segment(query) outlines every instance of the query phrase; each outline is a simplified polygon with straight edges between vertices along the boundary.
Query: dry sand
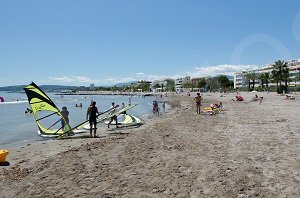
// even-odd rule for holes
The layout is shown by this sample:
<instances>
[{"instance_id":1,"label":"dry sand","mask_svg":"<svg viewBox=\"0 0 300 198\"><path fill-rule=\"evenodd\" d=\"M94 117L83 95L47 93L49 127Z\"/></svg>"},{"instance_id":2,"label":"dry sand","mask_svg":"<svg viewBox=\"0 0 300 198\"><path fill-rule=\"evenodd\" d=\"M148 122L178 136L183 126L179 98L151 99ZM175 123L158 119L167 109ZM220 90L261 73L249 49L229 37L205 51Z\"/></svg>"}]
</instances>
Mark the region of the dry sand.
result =
<instances>
[{"instance_id":1,"label":"dry sand","mask_svg":"<svg viewBox=\"0 0 300 198\"><path fill-rule=\"evenodd\" d=\"M193 105L193 97L174 95L167 98L174 109L173 113L166 114L159 118L154 118L138 129L126 129L123 134L111 134L104 138L90 139L86 138L38 142L27 146L12 149L8 159L12 166L0 168L0 197L300 197L300 161L299 157L300 149L300 101L298 95L295 100L284 101L282 96L277 96L273 93L263 94L264 100L261 105L257 102L232 102L233 94L221 98L219 94L204 94L204 106L208 106L212 102L222 101L228 110L223 113L213 116L197 115ZM255 94L252 93L242 93L247 101Z\"/></svg>"}]
</instances>

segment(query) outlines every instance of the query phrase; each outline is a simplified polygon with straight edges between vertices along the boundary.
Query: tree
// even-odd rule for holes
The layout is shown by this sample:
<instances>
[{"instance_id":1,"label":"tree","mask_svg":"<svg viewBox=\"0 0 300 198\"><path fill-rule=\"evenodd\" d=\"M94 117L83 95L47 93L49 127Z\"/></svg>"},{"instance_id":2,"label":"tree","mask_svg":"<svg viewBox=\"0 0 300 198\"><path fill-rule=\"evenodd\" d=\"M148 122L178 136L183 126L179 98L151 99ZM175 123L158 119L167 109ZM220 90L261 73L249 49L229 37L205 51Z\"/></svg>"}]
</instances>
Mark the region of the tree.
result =
<instances>
[{"instance_id":1,"label":"tree","mask_svg":"<svg viewBox=\"0 0 300 198\"><path fill-rule=\"evenodd\" d=\"M205 78L201 78L197 83L197 86L199 89L204 87L206 85L206 81Z\"/></svg>"},{"instance_id":2,"label":"tree","mask_svg":"<svg viewBox=\"0 0 300 198\"><path fill-rule=\"evenodd\" d=\"M215 77L207 77L206 79L206 83L209 87L209 89L210 91L218 89L216 90L219 90L220 86L219 79L218 81L218 76Z\"/></svg>"},{"instance_id":3,"label":"tree","mask_svg":"<svg viewBox=\"0 0 300 198\"><path fill-rule=\"evenodd\" d=\"M266 84L267 89L269 88L269 84L268 86L270 78L270 73L264 73L264 80Z\"/></svg>"},{"instance_id":4,"label":"tree","mask_svg":"<svg viewBox=\"0 0 300 198\"><path fill-rule=\"evenodd\" d=\"M287 82L288 80L283 77L287 77L286 71L287 72L289 71L288 68L287 62L279 60L272 65L273 66L272 75L273 80L277 83L276 84L277 93L279 93L281 94L283 90L282 89L282 82L283 80L286 84L286 88L287 86ZM279 88L278 86L279 83Z\"/></svg>"},{"instance_id":5,"label":"tree","mask_svg":"<svg viewBox=\"0 0 300 198\"><path fill-rule=\"evenodd\" d=\"M218 75L218 80L220 84L223 91L227 90L226 89L226 87L228 87L230 81L229 80L227 76L225 75L220 75L219 77Z\"/></svg>"},{"instance_id":6,"label":"tree","mask_svg":"<svg viewBox=\"0 0 300 198\"><path fill-rule=\"evenodd\" d=\"M195 88L195 85L191 83L186 83L182 85L184 86L182 87L187 88Z\"/></svg>"},{"instance_id":7,"label":"tree","mask_svg":"<svg viewBox=\"0 0 300 198\"><path fill-rule=\"evenodd\" d=\"M247 73L244 75L246 79L248 82L248 91L250 91L251 83L251 77L250 73Z\"/></svg>"},{"instance_id":8,"label":"tree","mask_svg":"<svg viewBox=\"0 0 300 198\"><path fill-rule=\"evenodd\" d=\"M258 74L254 72L251 72L249 75L250 80L252 80L252 87L254 90L255 85L255 81L257 78Z\"/></svg>"},{"instance_id":9,"label":"tree","mask_svg":"<svg viewBox=\"0 0 300 198\"><path fill-rule=\"evenodd\" d=\"M290 78L289 69L287 66L283 68L282 73L283 80L285 84L285 92L289 91L288 90L288 82L290 82Z\"/></svg>"},{"instance_id":10,"label":"tree","mask_svg":"<svg viewBox=\"0 0 300 198\"><path fill-rule=\"evenodd\" d=\"M261 86L264 87L265 79L264 81L264 76L265 74L264 73L260 73L260 75L259 73L257 77L261 82Z\"/></svg>"},{"instance_id":11,"label":"tree","mask_svg":"<svg viewBox=\"0 0 300 198\"><path fill-rule=\"evenodd\" d=\"M161 87L158 83L154 85L154 88L160 88Z\"/></svg>"},{"instance_id":12,"label":"tree","mask_svg":"<svg viewBox=\"0 0 300 198\"><path fill-rule=\"evenodd\" d=\"M166 87L167 91L175 91L175 81L172 79L168 79L166 80L167 82Z\"/></svg>"},{"instance_id":13,"label":"tree","mask_svg":"<svg viewBox=\"0 0 300 198\"><path fill-rule=\"evenodd\" d=\"M142 89L142 91L149 91L150 87L150 84L145 81L141 81L138 87L140 89Z\"/></svg>"}]
</instances>

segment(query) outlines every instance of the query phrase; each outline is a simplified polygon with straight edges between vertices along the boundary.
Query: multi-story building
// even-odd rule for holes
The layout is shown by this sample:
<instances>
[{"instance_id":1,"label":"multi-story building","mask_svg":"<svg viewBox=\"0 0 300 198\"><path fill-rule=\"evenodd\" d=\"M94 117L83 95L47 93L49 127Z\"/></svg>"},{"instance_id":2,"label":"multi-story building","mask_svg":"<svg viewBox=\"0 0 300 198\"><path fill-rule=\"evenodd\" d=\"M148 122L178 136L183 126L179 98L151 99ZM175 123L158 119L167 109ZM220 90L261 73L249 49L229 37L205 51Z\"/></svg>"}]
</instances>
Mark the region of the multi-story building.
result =
<instances>
[{"instance_id":1,"label":"multi-story building","mask_svg":"<svg viewBox=\"0 0 300 198\"><path fill-rule=\"evenodd\" d=\"M191 83L191 79L190 76L186 76L186 77L179 78L175 80L175 88L176 92L182 92L184 89L183 85L189 83Z\"/></svg>"},{"instance_id":2,"label":"multi-story building","mask_svg":"<svg viewBox=\"0 0 300 198\"><path fill-rule=\"evenodd\" d=\"M153 92L162 92L166 90L167 84L167 80L165 79L163 80L156 80L151 83L150 87ZM156 86L158 85L159 87Z\"/></svg>"},{"instance_id":3,"label":"multi-story building","mask_svg":"<svg viewBox=\"0 0 300 198\"><path fill-rule=\"evenodd\" d=\"M239 88L248 86L248 79L246 78L246 74L253 73L261 74L262 73L269 73L271 76L271 73L273 69L272 63L262 67L256 68L249 70L245 70L240 72L234 73L234 88ZM300 81L299 79L300 73L299 75L300 69L300 60L289 60L291 61L287 61L288 66L290 75L291 82L290 80L289 86L293 86L300 85ZM258 79L256 79L255 82L255 87L257 87L261 85L261 81ZM269 83L270 87L271 86L275 85L275 83Z\"/></svg>"}]
</instances>

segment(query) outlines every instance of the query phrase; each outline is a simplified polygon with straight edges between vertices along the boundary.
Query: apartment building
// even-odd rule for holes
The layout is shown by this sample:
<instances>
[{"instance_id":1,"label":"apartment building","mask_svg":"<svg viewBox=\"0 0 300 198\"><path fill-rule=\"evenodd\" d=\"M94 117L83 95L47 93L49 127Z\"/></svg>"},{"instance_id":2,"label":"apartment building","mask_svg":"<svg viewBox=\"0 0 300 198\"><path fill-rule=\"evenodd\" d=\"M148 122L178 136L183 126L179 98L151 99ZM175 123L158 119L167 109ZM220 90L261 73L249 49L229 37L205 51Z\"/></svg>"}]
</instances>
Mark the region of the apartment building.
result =
<instances>
[{"instance_id":1,"label":"apartment building","mask_svg":"<svg viewBox=\"0 0 300 198\"><path fill-rule=\"evenodd\" d=\"M166 79L164 80L157 80L153 81L150 85L151 90L154 92L162 92L166 90L167 85L167 81ZM158 85L161 87L156 87Z\"/></svg>"},{"instance_id":2,"label":"apartment building","mask_svg":"<svg viewBox=\"0 0 300 198\"><path fill-rule=\"evenodd\" d=\"M191 83L191 79L190 76L185 76L187 77L183 77L181 78L175 79L175 88L176 92L183 92L184 90L184 89L183 85L189 83Z\"/></svg>"},{"instance_id":3,"label":"apartment building","mask_svg":"<svg viewBox=\"0 0 300 198\"><path fill-rule=\"evenodd\" d=\"M234 73L234 88L248 87L248 79L244 76L247 74L252 73L254 72L259 74L263 73L267 73L271 74L273 68L272 63L258 68L254 68L250 70L245 70L240 72ZM288 61L287 61L290 74L290 76L291 82L290 80L289 86L293 86L300 85L300 82L298 78L300 74L299 75L300 69L300 60L290 60ZM261 85L261 81L258 79L256 80L255 81L255 87L257 87ZM275 85L275 83L269 83L270 87L271 86Z\"/></svg>"}]
</instances>

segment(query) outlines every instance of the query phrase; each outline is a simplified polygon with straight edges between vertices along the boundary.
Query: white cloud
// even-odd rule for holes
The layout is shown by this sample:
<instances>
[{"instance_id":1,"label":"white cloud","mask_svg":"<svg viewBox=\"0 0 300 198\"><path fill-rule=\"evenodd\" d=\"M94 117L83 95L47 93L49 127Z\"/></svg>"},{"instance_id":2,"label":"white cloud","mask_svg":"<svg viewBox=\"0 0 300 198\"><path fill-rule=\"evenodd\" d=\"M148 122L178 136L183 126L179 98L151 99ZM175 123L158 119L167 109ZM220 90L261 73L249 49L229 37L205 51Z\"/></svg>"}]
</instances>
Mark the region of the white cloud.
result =
<instances>
[{"instance_id":1,"label":"white cloud","mask_svg":"<svg viewBox=\"0 0 300 198\"><path fill-rule=\"evenodd\" d=\"M195 71L189 74L194 77L214 76L221 74L228 75L233 75L233 73L242 71L243 70L251 69L257 67L256 65L235 65L223 64L225 65L208 66L194 67Z\"/></svg>"},{"instance_id":2,"label":"white cloud","mask_svg":"<svg viewBox=\"0 0 300 198\"><path fill-rule=\"evenodd\" d=\"M80 76L63 76L59 77L50 77L48 78L52 81L66 83L97 83L98 81L99 80L95 80L88 78L90 77Z\"/></svg>"},{"instance_id":3,"label":"white cloud","mask_svg":"<svg viewBox=\"0 0 300 198\"><path fill-rule=\"evenodd\" d=\"M142 76L146 75L142 72L140 72L135 74L138 76Z\"/></svg>"},{"instance_id":4,"label":"white cloud","mask_svg":"<svg viewBox=\"0 0 300 198\"><path fill-rule=\"evenodd\" d=\"M233 75L234 72L238 72L244 70L253 68L258 66L252 65L235 65L223 64L225 65L207 66L203 66L195 67L192 71L179 75L167 76L169 75L162 75L146 74L142 72L134 73L136 74L128 77L110 77L103 79L92 79L88 77L84 76L69 76L53 77L49 77L50 82L63 83L75 85L88 85L92 83L99 85L113 85L119 83L124 83L128 82L145 80L148 81L160 80L170 78L174 79L189 75L189 76L193 77L197 77L214 76L221 74L228 75Z\"/></svg>"}]
</instances>

